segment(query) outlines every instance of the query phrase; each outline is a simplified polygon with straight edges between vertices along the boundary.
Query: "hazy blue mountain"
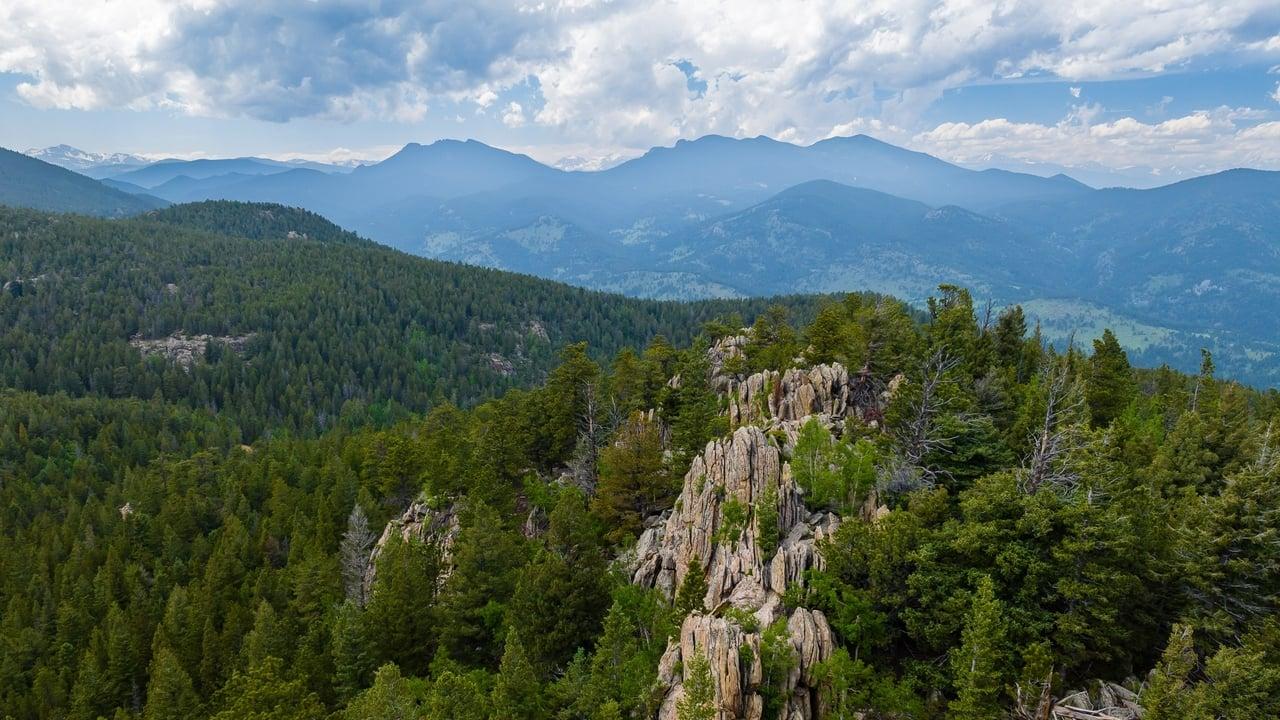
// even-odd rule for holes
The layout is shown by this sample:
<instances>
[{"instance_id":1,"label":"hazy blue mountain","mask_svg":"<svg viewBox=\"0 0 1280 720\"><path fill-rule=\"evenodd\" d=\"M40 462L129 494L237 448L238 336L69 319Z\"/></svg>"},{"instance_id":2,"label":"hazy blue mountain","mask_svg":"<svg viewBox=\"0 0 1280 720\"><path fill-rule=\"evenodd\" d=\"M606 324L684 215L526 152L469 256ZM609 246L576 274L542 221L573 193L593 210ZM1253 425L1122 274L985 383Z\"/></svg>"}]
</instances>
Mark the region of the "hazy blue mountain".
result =
<instances>
[{"instance_id":1,"label":"hazy blue mountain","mask_svg":"<svg viewBox=\"0 0 1280 720\"><path fill-rule=\"evenodd\" d=\"M133 215L163 206L163 202L156 199L127 193L61 167L38 160L27 155L0 148L0 205L6 205L58 212L67 212L104 217L121 217Z\"/></svg>"},{"instance_id":2,"label":"hazy blue mountain","mask_svg":"<svg viewBox=\"0 0 1280 720\"><path fill-rule=\"evenodd\" d=\"M291 169L286 166L253 158L235 158L228 159L165 160L140 168L112 176L114 180L126 182L146 188L153 189L179 177L184 177L199 180L227 174L258 175L281 173Z\"/></svg>"},{"instance_id":3,"label":"hazy blue mountain","mask_svg":"<svg viewBox=\"0 0 1280 720\"><path fill-rule=\"evenodd\" d=\"M325 177L299 171L273 172L224 163L215 170L154 166L119 177L176 202L210 199L230 199L298 204L323 213L387 243L419 252L436 232L460 232L456 227L441 229L441 222L463 225L475 232L506 230L519 218L528 224L550 216L582 228L583 232L632 238L681 232L707 219L751 206L791 186L814 180L828 180L884 192L938 206L952 204L978 210L1019 201L1067 198L1090 190L1066 177L1047 178L1004 171L973 171L862 136L826 140L806 147L764 138L737 139L709 136L659 149L601 172L571 172L548 167L525 156L496 149L475 141L442 140L428 145L410 144L385 161L358 168L346 175ZM180 175L193 179L174 188L158 187ZM397 217L389 220L382 209L395 206ZM257 175L242 179L229 173Z\"/></svg>"},{"instance_id":4,"label":"hazy blue mountain","mask_svg":"<svg viewBox=\"0 0 1280 720\"><path fill-rule=\"evenodd\" d=\"M895 293L907 299L922 300L941 282L962 283L986 298L1009 299L1049 287L1051 279L1037 268L1033 259L1052 250L1014 226L952 205L939 208L875 191L824 181L812 181L789 189L753 207L706 223L681 237L668 239L658 267L698 274L747 294L772 294L781 286L807 292L824 292L858 287Z\"/></svg>"}]
</instances>

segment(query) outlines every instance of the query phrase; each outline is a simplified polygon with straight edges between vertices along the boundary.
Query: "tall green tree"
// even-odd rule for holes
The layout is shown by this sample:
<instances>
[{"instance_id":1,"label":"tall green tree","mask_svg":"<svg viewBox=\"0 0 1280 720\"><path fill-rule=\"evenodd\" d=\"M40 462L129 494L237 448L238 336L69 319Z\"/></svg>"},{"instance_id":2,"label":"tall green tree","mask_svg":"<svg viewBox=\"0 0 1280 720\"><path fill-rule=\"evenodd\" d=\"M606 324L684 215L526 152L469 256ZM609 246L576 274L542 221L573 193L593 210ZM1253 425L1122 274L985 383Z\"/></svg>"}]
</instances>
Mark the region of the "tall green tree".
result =
<instances>
[{"instance_id":1,"label":"tall green tree","mask_svg":"<svg viewBox=\"0 0 1280 720\"><path fill-rule=\"evenodd\" d=\"M1086 398L1094 427L1108 427L1124 410L1133 399L1136 389L1127 355L1112 332L1108 327L1101 337L1093 341L1093 353L1089 360L1089 372L1086 387Z\"/></svg>"},{"instance_id":2,"label":"tall green tree","mask_svg":"<svg viewBox=\"0 0 1280 720\"><path fill-rule=\"evenodd\" d=\"M995 596L994 582L987 575L978 581L964 624L960 646L952 653L950 661L957 695L948 708L948 716L960 720L983 720L1000 716L1002 703L1006 633L1003 615L1004 606Z\"/></svg>"}]
</instances>

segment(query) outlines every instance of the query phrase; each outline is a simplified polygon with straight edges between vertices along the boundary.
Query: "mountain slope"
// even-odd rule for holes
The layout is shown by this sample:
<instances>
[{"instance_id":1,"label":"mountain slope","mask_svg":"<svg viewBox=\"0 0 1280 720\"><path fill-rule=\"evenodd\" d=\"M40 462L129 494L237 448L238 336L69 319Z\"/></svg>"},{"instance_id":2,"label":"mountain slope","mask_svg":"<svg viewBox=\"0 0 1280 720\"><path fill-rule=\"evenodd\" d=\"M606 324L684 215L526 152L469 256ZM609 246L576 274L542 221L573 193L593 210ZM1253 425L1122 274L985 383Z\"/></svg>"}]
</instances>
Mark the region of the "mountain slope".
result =
<instances>
[{"instance_id":1,"label":"mountain slope","mask_svg":"<svg viewBox=\"0 0 1280 720\"><path fill-rule=\"evenodd\" d=\"M141 219L112 222L0 208L0 268L9 269L0 298L0 385L46 393L167 399L225 411L251 438L276 425L307 433L331 427L343 414L425 409L446 400L466 404L542 380L566 342L587 340L596 359L606 360L625 345L643 346L657 333L685 343L710 319L735 311L749 321L772 301L762 300L686 304L633 300L523 276L417 258L348 235L315 215L268 206L215 203L167 209ZM788 300L801 318L813 314L814 297ZM248 237L213 234L207 228Z\"/></svg>"},{"instance_id":2,"label":"mountain slope","mask_svg":"<svg viewBox=\"0 0 1280 720\"><path fill-rule=\"evenodd\" d=\"M153 198L132 195L71 171L0 147L0 205L106 217L124 217L162 206L163 203Z\"/></svg>"},{"instance_id":3,"label":"mountain slope","mask_svg":"<svg viewBox=\"0 0 1280 720\"><path fill-rule=\"evenodd\" d=\"M1038 242L1012 226L956 207L932 208L924 204L873 191L825 181L816 181L793 187L749 209L707 222L680 239L666 242L667 257L659 267L693 270L708 278L734 287L745 293L770 293L783 286L806 292L864 287L920 301L942 281L969 286L984 296L1007 299L1040 284L1031 279L1031 256L1045 252Z\"/></svg>"}]
</instances>

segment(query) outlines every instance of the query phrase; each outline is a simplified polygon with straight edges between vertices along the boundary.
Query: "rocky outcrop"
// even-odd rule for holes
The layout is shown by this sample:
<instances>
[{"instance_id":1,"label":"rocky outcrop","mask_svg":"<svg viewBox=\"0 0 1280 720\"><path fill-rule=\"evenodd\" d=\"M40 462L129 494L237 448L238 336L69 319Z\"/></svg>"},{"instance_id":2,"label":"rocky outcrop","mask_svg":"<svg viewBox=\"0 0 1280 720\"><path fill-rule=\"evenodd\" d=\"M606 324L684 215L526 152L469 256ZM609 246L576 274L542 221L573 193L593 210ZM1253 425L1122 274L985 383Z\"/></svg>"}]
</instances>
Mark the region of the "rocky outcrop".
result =
<instances>
[{"instance_id":1,"label":"rocky outcrop","mask_svg":"<svg viewBox=\"0 0 1280 720\"><path fill-rule=\"evenodd\" d=\"M244 352L248 343L252 339L253 334L233 336L215 336L204 334L188 335L178 331L167 337L155 339L146 339L140 336L135 336L129 340L129 344L138 350L143 357L158 356L189 370L195 363L203 358L210 343L215 342L226 344L233 352L240 354Z\"/></svg>"},{"instance_id":2,"label":"rocky outcrop","mask_svg":"<svg viewBox=\"0 0 1280 720\"><path fill-rule=\"evenodd\" d=\"M795 661L793 672L775 689L789 699L784 718L802 720L817 717L817 697L813 666L831 656L835 642L826 619L820 611L785 607L781 599L790 585L803 582L805 571L822 565L816 542L837 529L840 519L831 513L809 513L779 448L758 426L744 426L725 438L710 442L685 475L682 491L673 509L648 524L636 546L631 563L633 583L655 588L672 599L692 567L702 569L707 581L702 610L686 617L678 639L669 646L659 672L666 694L658 718L671 719L683 690L679 670L696 653L707 656L715 682L721 720L732 718L760 719L763 709L762 681L758 661L762 630L780 620L785 622Z\"/></svg>"},{"instance_id":3,"label":"rocky outcrop","mask_svg":"<svg viewBox=\"0 0 1280 720\"><path fill-rule=\"evenodd\" d=\"M852 374L840 363L816 365L808 370L793 368L783 371L766 371L753 374L741 380L728 380L726 390L729 420L733 426L752 424L793 428L811 416L816 416L834 430L839 431L847 419L855 419L873 426L878 423L887 398L865 369Z\"/></svg>"},{"instance_id":4,"label":"rocky outcrop","mask_svg":"<svg viewBox=\"0 0 1280 720\"><path fill-rule=\"evenodd\" d=\"M413 540L438 546L440 553L440 572L437 583L443 585L452 567L451 552L460 530L457 509L451 505L441 509L432 508L424 498L419 498L398 518L389 521L372 549L364 580L364 592L366 597L370 596L376 576L376 567L379 556L392 537L398 536L405 541Z\"/></svg>"}]
</instances>

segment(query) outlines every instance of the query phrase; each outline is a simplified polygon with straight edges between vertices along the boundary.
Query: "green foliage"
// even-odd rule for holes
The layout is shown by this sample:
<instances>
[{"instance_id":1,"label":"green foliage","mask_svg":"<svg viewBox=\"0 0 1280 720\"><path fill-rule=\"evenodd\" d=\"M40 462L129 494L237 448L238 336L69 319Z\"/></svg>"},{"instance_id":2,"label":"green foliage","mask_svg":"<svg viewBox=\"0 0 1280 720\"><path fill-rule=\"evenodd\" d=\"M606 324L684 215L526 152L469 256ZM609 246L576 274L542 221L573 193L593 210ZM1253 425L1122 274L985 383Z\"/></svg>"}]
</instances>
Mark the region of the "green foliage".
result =
<instances>
[{"instance_id":1,"label":"green foliage","mask_svg":"<svg viewBox=\"0 0 1280 720\"><path fill-rule=\"evenodd\" d=\"M980 579L965 620L960 645L952 654L950 660L956 691L956 698L949 706L949 717L960 719L982 720L1000 715L1000 697L1003 690L1002 659L1005 655L1006 632L1004 627L1003 606L994 594L994 583L986 576Z\"/></svg>"},{"instance_id":2,"label":"green foliage","mask_svg":"<svg viewBox=\"0 0 1280 720\"><path fill-rule=\"evenodd\" d=\"M1095 427L1107 427L1123 412L1135 394L1135 387L1128 359L1112 331L1107 328L1101 338L1093 342L1094 351L1089 361L1089 371L1086 396L1092 421Z\"/></svg>"},{"instance_id":3,"label":"green foliage","mask_svg":"<svg viewBox=\"0 0 1280 720\"><path fill-rule=\"evenodd\" d=\"M549 677L568 663L579 648L589 646L599 632L610 599L606 579L607 560L597 521L587 513L585 498L575 490L564 490L550 516L545 546L520 572L515 591L506 613L508 626L522 633L524 654L538 671L541 678Z\"/></svg>"},{"instance_id":4,"label":"green foliage","mask_svg":"<svg viewBox=\"0 0 1280 720\"><path fill-rule=\"evenodd\" d=\"M788 308L781 305L773 305L764 313L757 317L752 329L746 351L749 366L752 371L758 371L766 369L783 370L791 367L801 349L796 332L790 325Z\"/></svg>"},{"instance_id":5,"label":"green foliage","mask_svg":"<svg viewBox=\"0 0 1280 720\"><path fill-rule=\"evenodd\" d=\"M717 716L715 683L710 670L710 664L705 654L699 652L685 662L683 687L685 693L677 703L677 720L713 720Z\"/></svg>"},{"instance_id":6,"label":"green foliage","mask_svg":"<svg viewBox=\"0 0 1280 720\"><path fill-rule=\"evenodd\" d=\"M656 337L643 352L618 350L665 331L684 347L713 307L625 302L520 278L415 260L374 247L294 210L211 203L118 224L0 211L0 273L44 278L0 299L0 426L0 707L15 718L193 717L653 718L662 700L657 664L687 613L707 610L704 566L685 567L674 598L634 586L612 561L646 521L675 503L682 472L707 443L728 431L721 398L711 388L705 341L683 351ZM777 311L760 321L747 360L758 368L829 359L849 364L861 423L849 416L838 439L817 422L804 424L789 462L810 508L839 512L840 529L817 542L824 561L784 593L784 607L822 610L836 636L831 659L807 670L830 717L1000 717L1009 710L1008 685L1052 676L1055 693L1158 671L1143 696L1158 717L1275 717L1277 677L1275 512L1280 503L1272 432L1280 399L1215 378L1210 360L1200 375L1126 369L1105 335L1092 358L1044 347L1015 307L980 327L967 292L944 287L924 322L898 301L859 295L823 307L817 322L797 333ZM782 624L763 628L742 608L713 609L763 641L739 660L759 672L770 715L787 701L782 680L797 662ZM136 355L127 338L176 331L258 335L240 350L216 344L188 370ZM782 540L777 486L749 504L726 498L716 541L752 538L767 559ZM434 542L391 540L377 551L377 579L367 597L360 582L370 546L351 510L359 505L373 537L415 500L414 529ZM686 717L714 714L715 683L696 655L685 660ZM1053 396L1063 411L1049 423L1056 477L1035 485L1026 481ZM942 349L957 359L939 374L932 408L922 408L927 364ZM510 378L490 373L490 352L526 360ZM895 463L927 482L892 484ZM451 511L462 525L443 556ZM1166 657L1159 656L1173 626L1185 625Z\"/></svg>"},{"instance_id":7,"label":"green foliage","mask_svg":"<svg viewBox=\"0 0 1280 720\"><path fill-rule=\"evenodd\" d=\"M361 620L350 619L350 623L363 622L363 627L353 626L341 628L347 633L340 646L344 654L342 669L354 679L362 676L363 654L360 650L366 642L377 664L394 664L415 676L424 674L437 645L439 636L435 616L435 598L440 570L439 549L416 539L404 540L398 536L394 536L383 548L377 562L377 570L370 600Z\"/></svg>"},{"instance_id":8,"label":"green foliage","mask_svg":"<svg viewBox=\"0 0 1280 720\"><path fill-rule=\"evenodd\" d=\"M281 427L311 435L340 425L387 424L403 416L403 410L423 411L443 401L469 406L513 388L540 383L557 363L559 347L585 340L599 361L661 334L684 345L697 334L703 323L733 307L750 316L764 309L764 301L713 301L691 304L648 302L591 292L533 278L417 258L355 238L310 213L257 204L203 203L166 209L149 218L113 222L0 208L0 282L26 278L23 295L0 295L0 385L50 394L64 392L73 396L162 398L193 408L213 408L234 421L251 440ZM190 368L140 353L130 339L162 340L176 333L226 338L197 353ZM563 428L563 416L577 408L563 407L547 419ZM564 451L565 438L557 434L547 451ZM287 238L289 229L308 237Z\"/></svg>"},{"instance_id":9,"label":"green foliage","mask_svg":"<svg viewBox=\"0 0 1280 720\"><path fill-rule=\"evenodd\" d=\"M378 669L371 687L353 699L346 707L342 715L342 720L416 720L420 715L421 692L402 676L398 667L391 662Z\"/></svg>"},{"instance_id":10,"label":"green foliage","mask_svg":"<svg viewBox=\"0 0 1280 720\"><path fill-rule=\"evenodd\" d=\"M678 481L672 474L665 457L660 428L637 415L629 419L618 431L612 443L600 451L599 478L592 504L593 511L608 529L606 535L612 542L620 542L637 534L646 518L670 506L679 489Z\"/></svg>"},{"instance_id":11,"label":"green foliage","mask_svg":"<svg viewBox=\"0 0 1280 720\"><path fill-rule=\"evenodd\" d=\"M314 694L308 693L301 681L286 679L282 661L278 658L271 657L246 672L235 672L227 683L216 695L212 703L219 710L212 716L213 720L318 720L326 715L324 709Z\"/></svg>"},{"instance_id":12,"label":"green foliage","mask_svg":"<svg viewBox=\"0 0 1280 720\"><path fill-rule=\"evenodd\" d=\"M720 523L712 539L715 543L726 545L732 545L739 541L747 525L748 515L747 507L735 496L728 496L720 505Z\"/></svg>"},{"instance_id":13,"label":"green foliage","mask_svg":"<svg viewBox=\"0 0 1280 720\"><path fill-rule=\"evenodd\" d=\"M491 717L495 720L538 720L546 716L542 703L542 691L538 676L524 649L517 630L513 628L508 632L499 672L493 687Z\"/></svg>"},{"instance_id":14,"label":"green foliage","mask_svg":"<svg viewBox=\"0 0 1280 720\"><path fill-rule=\"evenodd\" d=\"M761 694L763 698L765 717L779 717L789 698L784 689L788 677L798 664L799 659L791 642L790 635L785 618L780 618L763 631L760 642L759 659L761 670Z\"/></svg>"},{"instance_id":15,"label":"green foliage","mask_svg":"<svg viewBox=\"0 0 1280 720\"><path fill-rule=\"evenodd\" d=\"M773 557L777 550L781 539L780 533L778 503L779 505L778 488L771 483L754 506L755 532L762 558L768 559Z\"/></svg>"},{"instance_id":16,"label":"green foliage","mask_svg":"<svg viewBox=\"0 0 1280 720\"><path fill-rule=\"evenodd\" d=\"M795 481L805 492L805 502L809 507L847 512L856 507L860 499L873 486L877 455L873 444L865 440L859 440L853 444L835 440L817 418L812 418L800 428L792 455L791 464Z\"/></svg>"},{"instance_id":17,"label":"green foliage","mask_svg":"<svg viewBox=\"0 0 1280 720\"><path fill-rule=\"evenodd\" d=\"M167 648L162 646L154 655L150 669L143 720L184 720L199 715L200 699L196 693L191 678L175 655Z\"/></svg>"},{"instance_id":18,"label":"green foliage","mask_svg":"<svg viewBox=\"0 0 1280 720\"><path fill-rule=\"evenodd\" d=\"M452 657L466 664L496 668L503 652L503 623L507 605L516 589L519 568L523 565L527 550L524 540L517 532L505 528L501 519L490 507L477 504L468 508L462 519L462 528L453 550L454 569L441 589L438 612L441 642Z\"/></svg>"},{"instance_id":19,"label":"green foliage","mask_svg":"<svg viewBox=\"0 0 1280 720\"><path fill-rule=\"evenodd\" d=\"M701 564L695 561L691 561L687 568L679 586L674 601L674 612L676 617L682 618L696 611L700 612L705 610L704 601L708 588L705 571Z\"/></svg>"}]
</instances>

